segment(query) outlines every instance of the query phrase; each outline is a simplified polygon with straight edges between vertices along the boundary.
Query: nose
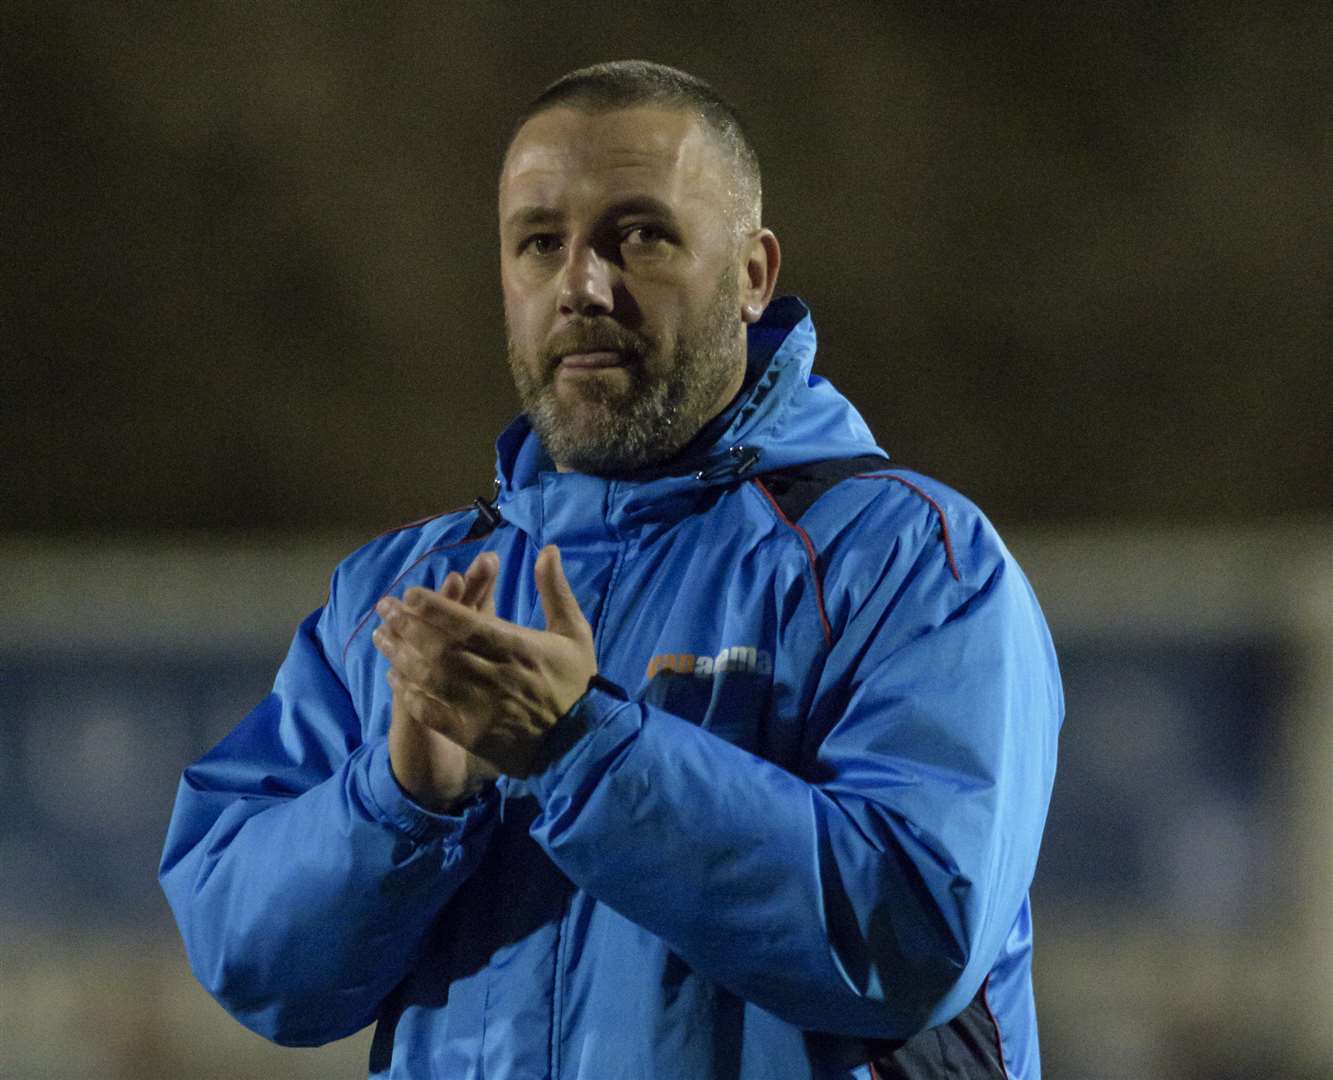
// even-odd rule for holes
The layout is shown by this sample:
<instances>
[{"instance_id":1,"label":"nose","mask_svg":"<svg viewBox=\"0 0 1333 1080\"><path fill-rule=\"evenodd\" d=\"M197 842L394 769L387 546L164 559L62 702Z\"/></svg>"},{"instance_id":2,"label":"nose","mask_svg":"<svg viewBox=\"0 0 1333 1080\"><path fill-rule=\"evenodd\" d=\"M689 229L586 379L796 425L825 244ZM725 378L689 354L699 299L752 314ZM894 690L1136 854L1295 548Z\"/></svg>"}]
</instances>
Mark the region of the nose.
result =
<instances>
[{"instance_id":1,"label":"nose","mask_svg":"<svg viewBox=\"0 0 1333 1080\"><path fill-rule=\"evenodd\" d=\"M598 253L591 245L585 244L570 248L558 299L560 314L565 315L592 316L609 314L613 308L614 275L617 269L614 264Z\"/></svg>"}]
</instances>

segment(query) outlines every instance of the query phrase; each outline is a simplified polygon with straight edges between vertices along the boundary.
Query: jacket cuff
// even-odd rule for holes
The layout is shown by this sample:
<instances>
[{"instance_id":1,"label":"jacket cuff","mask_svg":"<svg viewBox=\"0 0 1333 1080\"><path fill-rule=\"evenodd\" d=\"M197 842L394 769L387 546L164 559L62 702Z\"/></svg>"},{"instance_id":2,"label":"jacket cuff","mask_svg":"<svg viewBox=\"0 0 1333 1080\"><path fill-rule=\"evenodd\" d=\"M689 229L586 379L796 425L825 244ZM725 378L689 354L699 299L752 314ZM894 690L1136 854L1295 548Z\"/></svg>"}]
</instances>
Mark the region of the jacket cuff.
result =
<instances>
[{"instance_id":1,"label":"jacket cuff","mask_svg":"<svg viewBox=\"0 0 1333 1080\"><path fill-rule=\"evenodd\" d=\"M368 800L371 808L381 821L420 844L443 839L446 844L460 842L467 833L474 832L488 816L496 802L494 783L489 783L480 792L463 802L455 814L441 814L430 811L414 801L401 787L392 773L387 740L382 740L370 748L365 766Z\"/></svg>"},{"instance_id":2,"label":"jacket cuff","mask_svg":"<svg viewBox=\"0 0 1333 1080\"><path fill-rule=\"evenodd\" d=\"M568 775L579 770L581 760L597 761L636 734L640 725L640 714L625 690L599 675L593 675L584 693L556 723L545 737L540 758L533 773L527 779L526 786L543 807Z\"/></svg>"}]
</instances>

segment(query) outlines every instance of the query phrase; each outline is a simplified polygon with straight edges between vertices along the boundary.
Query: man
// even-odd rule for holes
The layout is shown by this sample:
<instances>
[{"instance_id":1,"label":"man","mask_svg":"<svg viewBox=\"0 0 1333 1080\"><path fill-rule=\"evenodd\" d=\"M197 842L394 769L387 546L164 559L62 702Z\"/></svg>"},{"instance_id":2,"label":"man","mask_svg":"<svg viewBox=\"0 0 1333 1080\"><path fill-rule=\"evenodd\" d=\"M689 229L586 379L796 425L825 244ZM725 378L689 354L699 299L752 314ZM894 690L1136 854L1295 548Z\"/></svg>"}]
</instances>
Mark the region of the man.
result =
<instances>
[{"instance_id":1,"label":"man","mask_svg":"<svg viewBox=\"0 0 1333 1080\"><path fill-rule=\"evenodd\" d=\"M525 411L498 440L498 498L373 540L335 571L327 603L302 624L269 698L183 778L161 870L198 978L245 1025L284 1044L321 1044L377 1022L370 1067L374 1077L618 1078L1038 1077L1027 898L1052 780L1062 697L1046 627L1024 578L980 512L950 489L890 464L851 405L811 370L814 329L800 301L773 299L780 247L761 222L759 166L732 113L704 83L673 69L632 61L578 71L552 85L525 113L508 148L499 185L501 268L512 370Z\"/></svg>"}]
</instances>

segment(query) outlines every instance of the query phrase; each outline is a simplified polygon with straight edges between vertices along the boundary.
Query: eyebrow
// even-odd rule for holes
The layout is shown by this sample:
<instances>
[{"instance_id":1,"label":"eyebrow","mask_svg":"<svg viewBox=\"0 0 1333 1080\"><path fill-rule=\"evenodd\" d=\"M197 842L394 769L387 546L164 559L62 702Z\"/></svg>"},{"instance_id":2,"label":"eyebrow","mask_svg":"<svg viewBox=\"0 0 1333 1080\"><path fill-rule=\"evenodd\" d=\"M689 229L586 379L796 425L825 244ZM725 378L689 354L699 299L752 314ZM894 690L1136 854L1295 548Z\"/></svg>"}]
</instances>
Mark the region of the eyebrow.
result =
<instances>
[{"instance_id":1,"label":"eyebrow","mask_svg":"<svg viewBox=\"0 0 1333 1080\"><path fill-rule=\"evenodd\" d=\"M630 214L643 214L661 219L669 223L675 223L675 214L667 204L652 196L640 195L626 198L611 204L598 216L602 220L621 217ZM553 207L534 205L520 208L509 215L505 223L505 229L527 228L560 225L565 219L564 212Z\"/></svg>"},{"instance_id":2,"label":"eyebrow","mask_svg":"<svg viewBox=\"0 0 1333 1080\"><path fill-rule=\"evenodd\" d=\"M504 224L507 229L557 224L564 220L564 213L551 207L537 206L529 206L521 208L510 215Z\"/></svg>"}]
</instances>

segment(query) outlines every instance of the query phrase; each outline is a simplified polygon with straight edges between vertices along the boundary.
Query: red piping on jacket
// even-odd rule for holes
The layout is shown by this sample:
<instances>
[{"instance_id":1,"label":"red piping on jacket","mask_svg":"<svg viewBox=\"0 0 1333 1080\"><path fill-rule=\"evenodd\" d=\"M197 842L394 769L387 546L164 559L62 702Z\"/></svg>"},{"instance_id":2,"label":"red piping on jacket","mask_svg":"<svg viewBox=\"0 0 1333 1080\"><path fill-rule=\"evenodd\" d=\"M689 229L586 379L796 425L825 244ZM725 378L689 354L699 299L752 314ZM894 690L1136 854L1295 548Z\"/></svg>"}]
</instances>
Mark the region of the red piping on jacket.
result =
<instances>
[{"instance_id":1,"label":"red piping on jacket","mask_svg":"<svg viewBox=\"0 0 1333 1080\"><path fill-rule=\"evenodd\" d=\"M942 538L952 576L957 580L961 580L954 554L952 541L947 519L940 505L920 487L900 476L892 473L871 472L869 473L855 474L853 478L868 478L892 480L902 484L917 495L931 507L939 518Z\"/></svg>"},{"instance_id":2,"label":"red piping on jacket","mask_svg":"<svg viewBox=\"0 0 1333 1080\"><path fill-rule=\"evenodd\" d=\"M431 555L468 543L476 542L474 540L464 539L452 543L431 548L424 552L400 573L388 587L385 596L409 573ZM374 605L360 619L345 642L342 650L341 657L344 664L351 643L375 611ZM422 522L413 522L388 531L380 536L387 536L411 527ZM429 521L438 514L421 521Z\"/></svg>"},{"instance_id":3,"label":"red piping on jacket","mask_svg":"<svg viewBox=\"0 0 1333 1080\"><path fill-rule=\"evenodd\" d=\"M819 616L826 645L832 647L832 632L826 613L822 581L817 562L817 557L811 541L805 530L787 516L771 493L758 477L751 480L769 502L780 519L798 535L804 546L810 564L815 585L816 597Z\"/></svg>"}]
</instances>

